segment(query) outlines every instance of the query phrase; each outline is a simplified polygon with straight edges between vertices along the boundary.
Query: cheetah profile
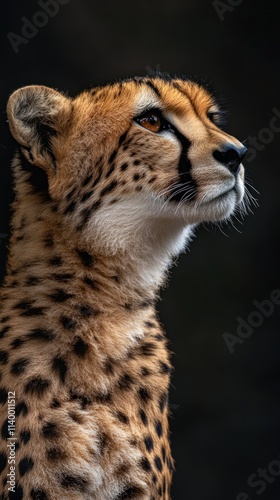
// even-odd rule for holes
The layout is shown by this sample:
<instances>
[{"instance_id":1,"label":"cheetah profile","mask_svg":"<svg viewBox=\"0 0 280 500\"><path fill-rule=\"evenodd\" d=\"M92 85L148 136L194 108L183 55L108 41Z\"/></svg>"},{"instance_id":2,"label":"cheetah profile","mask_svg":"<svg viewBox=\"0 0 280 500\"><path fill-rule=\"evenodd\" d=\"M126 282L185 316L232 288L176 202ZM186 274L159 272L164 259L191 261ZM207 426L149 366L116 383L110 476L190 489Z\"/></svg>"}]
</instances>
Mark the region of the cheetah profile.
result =
<instances>
[{"instance_id":1,"label":"cheetah profile","mask_svg":"<svg viewBox=\"0 0 280 500\"><path fill-rule=\"evenodd\" d=\"M1 293L0 356L0 401L1 405L0 488L1 499L72 500L169 500L173 466L168 435L168 390L171 366L165 336L156 316L155 299L174 257L183 251L196 225L201 222L226 219L244 204L244 169L241 163L247 149L237 140L220 129L221 109L207 87L189 79L170 78L159 76L131 79L86 91L73 99L44 86L30 86L15 91L8 101L8 119L11 132L19 145L13 164L15 192L7 273ZM15 413L15 432L11 433L13 409Z\"/></svg>"}]
</instances>

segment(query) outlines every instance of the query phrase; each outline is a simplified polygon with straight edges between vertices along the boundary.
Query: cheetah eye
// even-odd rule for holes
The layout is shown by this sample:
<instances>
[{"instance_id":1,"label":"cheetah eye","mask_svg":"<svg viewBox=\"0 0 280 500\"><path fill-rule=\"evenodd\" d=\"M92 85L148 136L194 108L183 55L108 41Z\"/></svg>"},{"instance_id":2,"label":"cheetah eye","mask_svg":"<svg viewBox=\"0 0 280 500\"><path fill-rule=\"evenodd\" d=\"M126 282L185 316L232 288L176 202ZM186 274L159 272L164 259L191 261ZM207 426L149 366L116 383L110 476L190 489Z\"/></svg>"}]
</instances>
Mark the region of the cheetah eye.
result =
<instances>
[{"instance_id":1,"label":"cheetah eye","mask_svg":"<svg viewBox=\"0 0 280 500\"><path fill-rule=\"evenodd\" d=\"M157 133L163 130L165 124L163 119L159 111L157 110L151 110L146 112L140 116L136 118L136 122L146 129L152 132Z\"/></svg>"}]
</instances>

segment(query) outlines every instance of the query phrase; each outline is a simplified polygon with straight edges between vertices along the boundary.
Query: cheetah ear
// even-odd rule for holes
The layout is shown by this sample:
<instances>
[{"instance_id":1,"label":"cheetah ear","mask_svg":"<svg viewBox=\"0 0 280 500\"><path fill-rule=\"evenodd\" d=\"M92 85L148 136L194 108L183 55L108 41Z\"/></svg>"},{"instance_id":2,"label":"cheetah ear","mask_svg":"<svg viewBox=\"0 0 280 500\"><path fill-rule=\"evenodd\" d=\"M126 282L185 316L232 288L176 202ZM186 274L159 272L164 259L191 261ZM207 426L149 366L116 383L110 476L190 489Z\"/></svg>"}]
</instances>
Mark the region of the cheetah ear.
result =
<instances>
[{"instance_id":1,"label":"cheetah ear","mask_svg":"<svg viewBox=\"0 0 280 500\"><path fill-rule=\"evenodd\" d=\"M54 170L56 165L56 156L54 150L54 146L57 136L67 127L72 109L71 100L60 93L50 88L43 86L28 86L19 89L10 96L7 107L7 112L10 131L18 143L22 146L24 151L30 162L41 167L45 170Z\"/></svg>"}]
</instances>

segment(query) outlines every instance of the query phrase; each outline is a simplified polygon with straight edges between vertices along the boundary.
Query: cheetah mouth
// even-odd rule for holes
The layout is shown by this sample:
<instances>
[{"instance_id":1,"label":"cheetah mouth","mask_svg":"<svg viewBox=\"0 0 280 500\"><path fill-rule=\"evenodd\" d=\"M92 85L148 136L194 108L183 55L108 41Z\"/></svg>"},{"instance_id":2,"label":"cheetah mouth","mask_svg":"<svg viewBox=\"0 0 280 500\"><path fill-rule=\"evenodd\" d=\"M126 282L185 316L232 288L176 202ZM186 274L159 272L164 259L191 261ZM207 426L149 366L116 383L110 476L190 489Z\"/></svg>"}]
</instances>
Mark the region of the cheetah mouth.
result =
<instances>
[{"instance_id":1,"label":"cheetah mouth","mask_svg":"<svg viewBox=\"0 0 280 500\"><path fill-rule=\"evenodd\" d=\"M228 187L221 192L217 194L211 193L211 192L207 195L203 195L200 204L201 205L203 206L211 204L219 203L225 201L233 192L238 198L238 190L236 184L232 185L234 186Z\"/></svg>"}]
</instances>

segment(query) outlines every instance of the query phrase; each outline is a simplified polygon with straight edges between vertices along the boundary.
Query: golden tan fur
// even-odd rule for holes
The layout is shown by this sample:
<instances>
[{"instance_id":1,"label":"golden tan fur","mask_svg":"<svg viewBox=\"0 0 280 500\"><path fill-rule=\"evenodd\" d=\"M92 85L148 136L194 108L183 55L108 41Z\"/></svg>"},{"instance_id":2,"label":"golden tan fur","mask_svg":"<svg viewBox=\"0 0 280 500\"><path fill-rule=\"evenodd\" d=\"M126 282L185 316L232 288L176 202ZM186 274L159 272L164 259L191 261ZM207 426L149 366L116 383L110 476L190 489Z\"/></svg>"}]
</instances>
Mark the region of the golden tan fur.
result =
<instances>
[{"instance_id":1,"label":"golden tan fur","mask_svg":"<svg viewBox=\"0 0 280 500\"><path fill-rule=\"evenodd\" d=\"M157 78L134 79L84 92L73 100L47 87L36 86L20 89L11 96L8 105L8 118L11 131L21 148L13 163L16 193L7 274L1 294L0 361L1 446L0 451L1 476L0 491L4 500L8 499L7 471L7 392L15 392L17 449L16 454L16 498L44 500L72 499L103 500L169 500L173 466L169 442L167 398L171 367L165 338L156 316L154 302L173 257L183 250L196 223L229 217L243 198L243 166L234 177L228 168L214 160L213 152L228 143L239 149L240 143L220 130L208 114L219 112L218 104L206 88L191 81ZM158 134L142 128L135 118L148 109L159 108L177 132L165 130ZM179 171L187 164L191 164L190 172Z\"/></svg>"}]
</instances>

